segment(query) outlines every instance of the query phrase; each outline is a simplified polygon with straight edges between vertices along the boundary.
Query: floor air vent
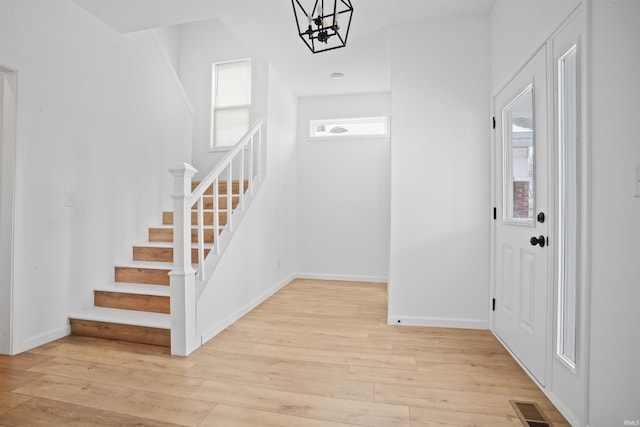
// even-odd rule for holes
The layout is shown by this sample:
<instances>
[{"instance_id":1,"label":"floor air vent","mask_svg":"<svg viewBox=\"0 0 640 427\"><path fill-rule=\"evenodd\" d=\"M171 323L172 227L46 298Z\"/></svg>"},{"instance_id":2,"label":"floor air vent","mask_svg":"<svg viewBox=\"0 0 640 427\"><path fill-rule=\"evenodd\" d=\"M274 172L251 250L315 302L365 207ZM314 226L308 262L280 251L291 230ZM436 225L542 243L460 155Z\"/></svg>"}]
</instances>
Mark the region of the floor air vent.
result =
<instances>
[{"instance_id":1,"label":"floor air vent","mask_svg":"<svg viewBox=\"0 0 640 427\"><path fill-rule=\"evenodd\" d=\"M520 420L525 427L552 427L552 425L544 416L538 405L534 402L509 401Z\"/></svg>"}]
</instances>

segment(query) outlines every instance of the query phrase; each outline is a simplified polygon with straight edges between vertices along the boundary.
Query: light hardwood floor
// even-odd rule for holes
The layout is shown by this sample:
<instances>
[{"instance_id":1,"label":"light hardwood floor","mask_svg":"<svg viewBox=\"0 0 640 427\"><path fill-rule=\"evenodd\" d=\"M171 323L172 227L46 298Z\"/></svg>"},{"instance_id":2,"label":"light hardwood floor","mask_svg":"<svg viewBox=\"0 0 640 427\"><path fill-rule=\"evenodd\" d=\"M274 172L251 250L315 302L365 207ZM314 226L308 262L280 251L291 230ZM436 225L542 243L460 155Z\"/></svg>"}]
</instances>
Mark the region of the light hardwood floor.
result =
<instances>
[{"instance_id":1,"label":"light hardwood floor","mask_svg":"<svg viewBox=\"0 0 640 427\"><path fill-rule=\"evenodd\" d=\"M67 337L15 357L0 356L0 426L174 426L291 426L296 427L337 426L521 426L508 401L514 399L536 402L556 427L569 425L489 331L386 326L387 287L383 284L296 280L187 358L171 357L166 348L81 337Z\"/></svg>"}]
</instances>

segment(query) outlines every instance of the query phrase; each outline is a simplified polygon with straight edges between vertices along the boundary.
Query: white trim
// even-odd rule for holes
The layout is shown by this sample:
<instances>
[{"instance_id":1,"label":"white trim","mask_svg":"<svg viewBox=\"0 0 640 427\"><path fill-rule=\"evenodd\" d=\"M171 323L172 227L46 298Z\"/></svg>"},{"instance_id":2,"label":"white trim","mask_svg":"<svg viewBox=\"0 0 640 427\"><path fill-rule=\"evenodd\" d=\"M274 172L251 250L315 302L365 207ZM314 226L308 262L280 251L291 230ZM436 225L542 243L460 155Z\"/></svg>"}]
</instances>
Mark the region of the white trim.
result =
<instances>
[{"instance_id":1,"label":"white trim","mask_svg":"<svg viewBox=\"0 0 640 427\"><path fill-rule=\"evenodd\" d=\"M383 283L388 283L388 277L376 276L352 275L336 274L314 273L297 273L294 278L303 279L325 280L340 281L360 282Z\"/></svg>"},{"instance_id":2,"label":"white trim","mask_svg":"<svg viewBox=\"0 0 640 427\"><path fill-rule=\"evenodd\" d=\"M317 119L309 119L309 130L308 139L315 141L340 140L356 138L364 138L368 139L373 138L390 138L390 117L386 115L384 116L358 117L337 118ZM314 127L319 125L331 123L338 124L359 124L365 122L371 122L382 123L384 126L384 133L357 134L355 135L351 134L347 135L340 134L328 135L315 135Z\"/></svg>"},{"instance_id":3,"label":"white trim","mask_svg":"<svg viewBox=\"0 0 640 427\"><path fill-rule=\"evenodd\" d=\"M332 137L328 137L324 136L320 137L307 137L306 141L311 143L314 142L320 142L325 143L329 142L344 143L345 141L368 142L366 143L375 142L389 142L391 139L389 134L384 135L353 135Z\"/></svg>"},{"instance_id":4,"label":"white trim","mask_svg":"<svg viewBox=\"0 0 640 427\"><path fill-rule=\"evenodd\" d=\"M20 346L13 347L15 351L13 354L21 353L62 338L70 335L71 329L69 323L66 326L54 329L27 339L23 340Z\"/></svg>"},{"instance_id":5,"label":"white trim","mask_svg":"<svg viewBox=\"0 0 640 427\"><path fill-rule=\"evenodd\" d=\"M208 153L224 153L229 151L234 147L232 146L219 146L215 147L209 147L207 150Z\"/></svg>"},{"instance_id":6,"label":"white trim","mask_svg":"<svg viewBox=\"0 0 640 427\"><path fill-rule=\"evenodd\" d=\"M3 194L0 188L0 198L6 197L10 199L10 203L8 215L7 239L6 244L9 250L8 268L8 272L0 278L8 288L7 290L9 303L6 336L7 334L6 347L0 348L0 354L15 354L14 314L15 288L15 270L14 266L15 250L17 244L15 228L16 220L16 202L18 159L18 122L19 98L22 92L19 88L18 70L12 67L0 65L0 71L11 76L6 78L8 86L12 86L15 91L15 97L13 104L8 112L2 107L0 111L2 123L0 139L0 149L3 153L13 155L13 162L0 155L0 162L13 163L13 167L9 166L4 172L8 172L10 179L6 184L12 184L7 194ZM0 79L0 84L5 85L5 76ZM3 121L7 115L11 122ZM0 100L4 104L4 93ZM8 140L3 140L6 134ZM2 184L2 177L0 177L0 184ZM2 171L2 165L0 165L0 171Z\"/></svg>"},{"instance_id":7,"label":"white trim","mask_svg":"<svg viewBox=\"0 0 640 427\"><path fill-rule=\"evenodd\" d=\"M156 33L152 31L153 38L155 41L162 58L166 64L169 72L176 85L176 89L177 88L189 112L192 117L194 116L194 108L188 95L171 60L162 45Z\"/></svg>"},{"instance_id":8,"label":"white trim","mask_svg":"<svg viewBox=\"0 0 640 427\"><path fill-rule=\"evenodd\" d=\"M489 319L474 319L452 318L424 317L407 316L389 315L387 322L389 325L414 326L448 328L469 329L489 330Z\"/></svg>"},{"instance_id":9,"label":"white trim","mask_svg":"<svg viewBox=\"0 0 640 427\"><path fill-rule=\"evenodd\" d=\"M19 66L3 64L2 68L6 71L14 73L16 94L13 136L14 147L13 192L13 197L11 241L11 256L10 263L11 267L10 278L10 333L9 354L15 355L22 351L17 344L15 315L16 293L16 286L18 273L15 268L23 243L19 237L24 234L20 232L23 228L22 223L23 219L22 210L24 197L23 184L24 167L22 162L24 146L21 142L26 103L25 72Z\"/></svg>"},{"instance_id":10,"label":"white trim","mask_svg":"<svg viewBox=\"0 0 640 427\"><path fill-rule=\"evenodd\" d=\"M215 145L214 137L215 128L214 118L215 110L215 88L217 79L216 66L244 62L249 62L250 101L249 106L249 128L251 125L251 113L253 102L253 76L253 61L251 57L243 58L216 62L211 64L211 79L210 77L211 87L209 105L209 121L210 133L207 151L211 153L228 151L234 147L234 145L225 145L219 146Z\"/></svg>"},{"instance_id":11,"label":"white trim","mask_svg":"<svg viewBox=\"0 0 640 427\"><path fill-rule=\"evenodd\" d=\"M295 274L291 275L274 286L242 307L234 313L221 320L205 331L200 331L198 334L201 340L199 344L202 345L210 340L247 314L263 302L272 296L277 292L296 278Z\"/></svg>"}]
</instances>

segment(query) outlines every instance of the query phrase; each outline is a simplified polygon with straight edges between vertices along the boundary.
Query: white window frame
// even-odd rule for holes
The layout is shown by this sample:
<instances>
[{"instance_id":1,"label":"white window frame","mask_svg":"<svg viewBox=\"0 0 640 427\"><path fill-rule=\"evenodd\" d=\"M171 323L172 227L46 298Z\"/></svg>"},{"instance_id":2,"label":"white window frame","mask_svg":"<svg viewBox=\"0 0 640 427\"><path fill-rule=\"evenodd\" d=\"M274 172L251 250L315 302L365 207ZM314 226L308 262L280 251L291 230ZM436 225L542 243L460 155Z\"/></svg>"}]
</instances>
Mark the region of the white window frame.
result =
<instances>
[{"instance_id":1,"label":"white window frame","mask_svg":"<svg viewBox=\"0 0 640 427\"><path fill-rule=\"evenodd\" d=\"M315 141L320 141L354 139L370 139L374 138L379 139L388 139L390 134L389 116L377 116L375 117L338 118L328 119L312 119L309 123L309 139ZM384 125L384 133L341 134L323 135L316 135L316 130L318 126L327 125L337 125L360 124L362 123L380 123Z\"/></svg>"},{"instance_id":2,"label":"white window frame","mask_svg":"<svg viewBox=\"0 0 640 427\"><path fill-rule=\"evenodd\" d=\"M234 145L225 145L219 146L215 144L215 114L216 110L215 103L215 91L217 78L216 67L223 65L245 62L249 62L250 94L252 91L252 78L253 66L251 58L244 58L235 60L212 63L211 86L211 97L210 102L211 106L210 115L210 125L209 152L216 152L227 151L231 149ZM251 125L251 116L252 100L251 98L249 104L244 104L227 108L239 108L243 107L249 109L249 117L248 130Z\"/></svg>"}]
</instances>

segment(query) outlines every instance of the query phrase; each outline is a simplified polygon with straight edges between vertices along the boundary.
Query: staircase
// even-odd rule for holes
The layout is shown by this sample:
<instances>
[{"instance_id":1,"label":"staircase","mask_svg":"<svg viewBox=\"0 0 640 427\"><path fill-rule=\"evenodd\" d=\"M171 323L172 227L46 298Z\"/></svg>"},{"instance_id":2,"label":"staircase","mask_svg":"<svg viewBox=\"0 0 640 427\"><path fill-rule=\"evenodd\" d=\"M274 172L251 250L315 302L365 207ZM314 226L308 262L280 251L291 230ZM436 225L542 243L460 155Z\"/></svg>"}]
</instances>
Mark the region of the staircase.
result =
<instances>
[{"instance_id":1,"label":"staircase","mask_svg":"<svg viewBox=\"0 0 640 427\"><path fill-rule=\"evenodd\" d=\"M150 227L148 231L148 242L134 245L132 249L132 262L115 266L113 283L94 288L94 306L87 310L70 316L71 334L111 339L171 347L169 273L173 267L173 212L162 212L162 225ZM240 181L235 179L232 183L232 198L227 197L228 181L218 181L218 199L216 209L218 213L218 230L214 230L214 196L213 185L206 189L202 199L204 252L206 256L213 246L214 240L226 224L230 216L236 208L240 199ZM196 270L199 257L197 244L198 238L197 225L198 216L197 203L192 206L191 217L192 230L191 235L192 246L191 258ZM243 179L243 194L247 191L249 182ZM195 180L192 184L192 192L199 183ZM231 198L230 210L227 206Z\"/></svg>"}]
</instances>

